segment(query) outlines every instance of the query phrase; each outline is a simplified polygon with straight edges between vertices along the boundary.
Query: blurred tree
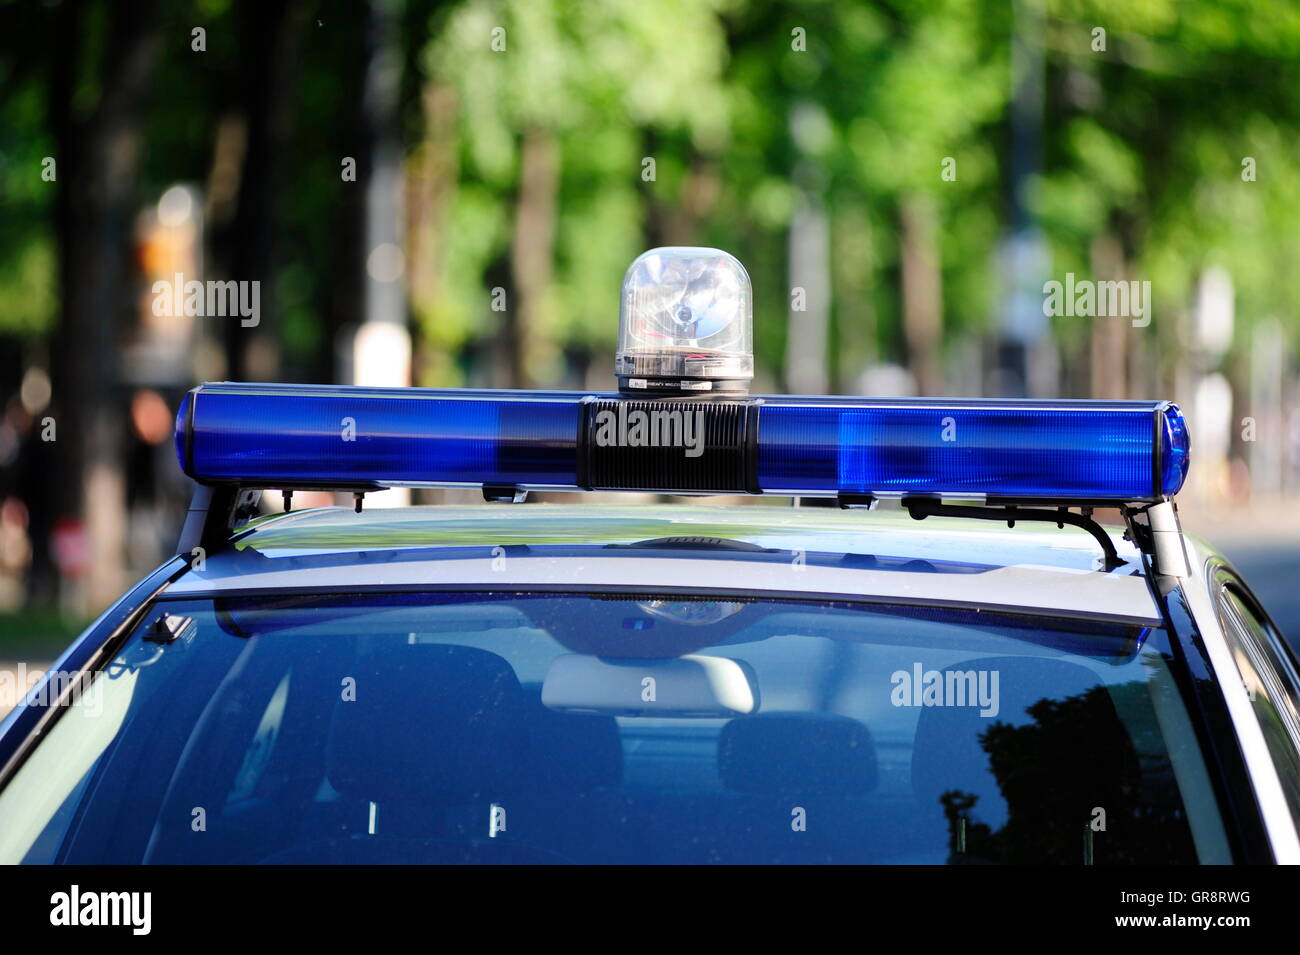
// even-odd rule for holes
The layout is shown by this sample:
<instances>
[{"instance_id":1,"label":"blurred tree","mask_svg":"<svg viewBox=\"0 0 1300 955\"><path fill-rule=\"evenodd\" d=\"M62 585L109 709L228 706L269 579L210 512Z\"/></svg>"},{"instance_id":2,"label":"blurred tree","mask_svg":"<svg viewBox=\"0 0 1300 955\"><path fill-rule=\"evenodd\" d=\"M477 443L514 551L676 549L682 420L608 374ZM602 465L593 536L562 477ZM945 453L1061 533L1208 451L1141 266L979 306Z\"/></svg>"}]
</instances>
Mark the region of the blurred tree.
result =
<instances>
[{"instance_id":1,"label":"blurred tree","mask_svg":"<svg viewBox=\"0 0 1300 955\"><path fill-rule=\"evenodd\" d=\"M236 5L236 43L240 54L238 76L240 99L238 108L244 127L237 197L231 229L216 247L227 275L239 281L260 281L262 322L250 329L235 320L224 324L228 376L233 380L274 378L278 369L278 286L283 214L282 196L288 173L289 142L296 115L295 85L298 79L300 37L306 22L305 11L296 0L264 0L257 4ZM260 339L264 348L259 365L249 368L250 352Z\"/></svg>"},{"instance_id":2,"label":"blurred tree","mask_svg":"<svg viewBox=\"0 0 1300 955\"><path fill-rule=\"evenodd\" d=\"M50 62L50 111L59 170L55 218L59 247L59 323L52 349L53 410L57 429L53 508L59 520L84 529L85 599L89 607L102 607L118 596L124 584L125 490L123 478L124 404L116 379L118 334L131 297L126 250L131 247L134 189L142 146L139 133L140 110L153 75L160 41L156 3L100 4L70 0L58 8L57 53Z\"/></svg>"},{"instance_id":3,"label":"blurred tree","mask_svg":"<svg viewBox=\"0 0 1300 955\"><path fill-rule=\"evenodd\" d=\"M499 4L467 3L450 12L429 50L430 102L453 108L439 87L454 96L460 143L460 178L449 204L447 253L424 247L441 262L446 274L430 285L438 297L415 302L422 328L437 341L496 333L498 384L551 383L563 378L562 341L612 343L620 275L642 246L638 188L656 197L673 196L672 207L691 207L692 190L708 191L702 166L691 176L693 153L647 154L639 130L684 139L702 153L719 148L727 114L719 78L726 54L715 0L674 0L656 5L652 16L639 0L567 3L550 0L509 0ZM482 284L494 261L508 255L510 270L499 274L505 310L493 311L501 296ZM501 209L502 200L513 205L508 218Z\"/></svg>"},{"instance_id":4,"label":"blurred tree","mask_svg":"<svg viewBox=\"0 0 1300 955\"><path fill-rule=\"evenodd\" d=\"M1075 348L1075 366L1091 370L1090 379L1075 382L1076 391L1101 396L1175 391L1182 370L1197 359L1188 313L1198 276L1212 263L1226 267L1233 277L1240 317L1247 327L1271 313L1294 316L1300 308L1300 275L1290 266L1300 249L1287 194L1300 168L1300 10L1287 3L1262 8L1239 0L1193 4L1162 0L1056 0L1044 4L1049 18L1048 167L1034 189L1034 210L1051 238L1058 272L1152 281L1154 323L1146 331L1119 320L1100 320L1080 329L1080 319L1056 319L1057 337ZM1300 323L1289 324L1291 345L1300 342ZM1097 28L1103 28L1105 49L1097 49Z\"/></svg>"},{"instance_id":5,"label":"blurred tree","mask_svg":"<svg viewBox=\"0 0 1300 955\"><path fill-rule=\"evenodd\" d=\"M131 221L176 182L203 185L211 276L262 281L263 328L202 319L196 374L331 379L341 332L365 313L366 205L375 130L364 81L375 61L374 11L396 22L406 278L421 384L530 384L608 387L619 280L630 259L655 244L713 244L735 252L755 282L756 388L857 388L872 365L905 365L918 388L935 392L998 387L980 378L1008 294L1003 237L1020 229L1046 236L1053 277L1150 279L1156 302L1149 329L1118 319L1052 318L1063 395L1182 394L1206 373L1224 373L1239 401L1284 401L1300 342L1300 275L1291 183L1300 175L1300 8L1235 0L1020 0L1014 9L1041 26L1041 103L1013 90L1013 6L992 0L885 0L869 4L767 0L421 0L132 3L61 0L39 5L0 1L0 393L0 465L8 489L21 469L38 575L53 592L51 533L60 517L90 529L94 591L108 593L121 566L123 399L115 349L144 292L133 283ZM49 468L11 437L21 428L31 449L31 417L17 394L22 373L51 366L57 436ZM1215 274L1229 275L1239 328L1229 352L1206 347L1196 332L1199 287ZM1041 159L1023 124L1041 112ZM191 49L191 30L206 29L206 51ZM357 160L356 182L339 175L345 157ZM57 161L57 178L41 177L45 158ZM792 287L813 296L798 312Z\"/></svg>"},{"instance_id":6,"label":"blurred tree","mask_svg":"<svg viewBox=\"0 0 1300 955\"><path fill-rule=\"evenodd\" d=\"M977 329L993 296L989 276L1000 200L995 155L987 136L1006 108L1007 18L1000 4L936 1L916 4L851 5L813 2L795 12L777 2L755 2L731 12L728 21L734 59L728 75L736 123L722 178L733 188L723 205L723 220L735 221L739 247L753 245L751 227L775 239L784 234L796 203L787 181L800 148L782 105L800 99L818 103L828 125L805 133L825 174L821 189L839 239L831 250L837 279L850 275L848 286L834 295L831 353L840 356L832 372L851 381L877 355L904 359L923 388L942 390L945 329ZM756 339L767 354L782 347L779 315L789 307L790 289L766 282L761 305L756 303ZM955 177L944 178L945 159L951 159ZM944 296L945 282L961 294Z\"/></svg>"}]
</instances>

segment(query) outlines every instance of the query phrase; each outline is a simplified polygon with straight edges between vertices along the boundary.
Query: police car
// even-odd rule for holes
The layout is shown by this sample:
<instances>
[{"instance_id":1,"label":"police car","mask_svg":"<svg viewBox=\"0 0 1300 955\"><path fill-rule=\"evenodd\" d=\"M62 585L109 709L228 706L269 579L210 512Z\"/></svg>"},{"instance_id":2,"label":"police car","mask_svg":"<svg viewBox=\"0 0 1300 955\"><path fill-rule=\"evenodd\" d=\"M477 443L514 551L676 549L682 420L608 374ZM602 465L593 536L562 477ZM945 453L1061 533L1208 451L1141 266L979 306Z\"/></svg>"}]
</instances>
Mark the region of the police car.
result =
<instances>
[{"instance_id":1,"label":"police car","mask_svg":"<svg viewBox=\"0 0 1300 955\"><path fill-rule=\"evenodd\" d=\"M1174 500L1188 472L1189 435L1179 408L1164 401L915 400L750 395L750 284L738 261L714 249L657 249L636 260L623 283L616 392L599 394L206 383L187 395L177 417L178 462L198 488L175 555L93 623L6 721L0 739L0 861L11 863L1028 863L1032 864L1293 863L1300 860L1300 726L1297 663L1245 583L1218 553L1181 532ZM396 486L481 488L486 503L466 506L366 508L367 496ZM529 491L642 491L690 498L665 504L524 503ZM356 506L293 510L294 490L351 492ZM266 489L284 494L285 513L258 514ZM1123 526L1098 523L1097 508L1120 516Z\"/></svg>"}]
</instances>

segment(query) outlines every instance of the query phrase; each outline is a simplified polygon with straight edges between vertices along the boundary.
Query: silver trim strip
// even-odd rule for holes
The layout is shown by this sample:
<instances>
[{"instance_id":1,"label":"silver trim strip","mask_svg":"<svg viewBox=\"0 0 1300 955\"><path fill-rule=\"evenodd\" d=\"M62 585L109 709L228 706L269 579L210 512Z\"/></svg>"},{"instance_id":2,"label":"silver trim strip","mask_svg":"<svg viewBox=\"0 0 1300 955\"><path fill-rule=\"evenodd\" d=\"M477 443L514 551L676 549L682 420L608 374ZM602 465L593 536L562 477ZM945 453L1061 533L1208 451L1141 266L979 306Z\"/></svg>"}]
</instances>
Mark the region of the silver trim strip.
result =
<instances>
[{"instance_id":1,"label":"silver trim strip","mask_svg":"<svg viewBox=\"0 0 1300 955\"><path fill-rule=\"evenodd\" d=\"M1236 732L1261 811L1269 841L1278 864L1300 865L1300 837L1290 813L1281 782L1240 673L1219 623L1207 577L1207 562L1214 556L1197 547L1192 578L1184 581L1183 592L1200 633ZM1188 546L1196 547L1189 538Z\"/></svg>"},{"instance_id":2,"label":"silver trim strip","mask_svg":"<svg viewBox=\"0 0 1300 955\"><path fill-rule=\"evenodd\" d=\"M978 607L1054 613L1145 626L1161 626L1159 610L1143 577L1020 565L970 573L926 573L799 564L678 557L512 556L321 564L308 558L286 557L245 564L236 555L227 559L209 558L206 571L189 573L169 589L169 596L256 591L436 586L485 587L492 589L563 586L574 589L708 590L762 592Z\"/></svg>"}]
</instances>

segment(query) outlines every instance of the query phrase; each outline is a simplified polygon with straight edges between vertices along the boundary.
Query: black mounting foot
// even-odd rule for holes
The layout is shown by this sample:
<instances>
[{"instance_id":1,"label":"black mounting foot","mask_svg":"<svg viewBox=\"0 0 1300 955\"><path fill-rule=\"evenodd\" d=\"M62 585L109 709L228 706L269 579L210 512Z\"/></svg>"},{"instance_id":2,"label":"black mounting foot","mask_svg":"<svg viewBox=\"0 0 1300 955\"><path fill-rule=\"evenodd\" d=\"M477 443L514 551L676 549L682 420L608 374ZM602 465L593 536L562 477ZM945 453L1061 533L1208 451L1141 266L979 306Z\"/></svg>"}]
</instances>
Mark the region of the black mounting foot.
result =
<instances>
[{"instance_id":1,"label":"black mounting foot","mask_svg":"<svg viewBox=\"0 0 1300 955\"><path fill-rule=\"evenodd\" d=\"M482 488L484 500L488 502L523 503L526 499L528 492L514 485L491 485L485 484Z\"/></svg>"}]
</instances>

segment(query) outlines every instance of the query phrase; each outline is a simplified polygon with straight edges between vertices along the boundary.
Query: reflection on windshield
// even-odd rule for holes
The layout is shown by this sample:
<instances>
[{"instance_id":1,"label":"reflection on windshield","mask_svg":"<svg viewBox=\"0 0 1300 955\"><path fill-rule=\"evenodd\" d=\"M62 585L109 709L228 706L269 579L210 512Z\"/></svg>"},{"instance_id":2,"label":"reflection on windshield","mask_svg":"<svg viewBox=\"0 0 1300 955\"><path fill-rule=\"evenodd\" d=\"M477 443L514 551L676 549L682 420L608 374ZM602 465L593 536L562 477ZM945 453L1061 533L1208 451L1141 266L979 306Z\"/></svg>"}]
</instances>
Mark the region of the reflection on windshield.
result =
<instances>
[{"instance_id":1,"label":"reflection on windshield","mask_svg":"<svg viewBox=\"0 0 1300 955\"><path fill-rule=\"evenodd\" d=\"M64 717L56 722L42 745L36 748L12 782L0 794L0 864L18 864L33 850L45 857L57 847L71 819L75 794L79 796L94 766L122 727L134 696L140 670L118 667L112 676L101 675L86 693L70 705ZM49 857L26 861L49 862Z\"/></svg>"},{"instance_id":2,"label":"reflection on windshield","mask_svg":"<svg viewBox=\"0 0 1300 955\"><path fill-rule=\"evenodd\" d=\"M796 601L712 601L656 595L608 597L501 594L391 595L167 601L158 608L191 621L185 638L163 645L132 640L110 680L104 719L85 725L63 718L0 798L28 814L4 829L4 858L37 861L204 863L580 862L614 863L1129 863L1228 861L1226 843L1161 631L970 612Z\"/></svg>"}]
</instances>

